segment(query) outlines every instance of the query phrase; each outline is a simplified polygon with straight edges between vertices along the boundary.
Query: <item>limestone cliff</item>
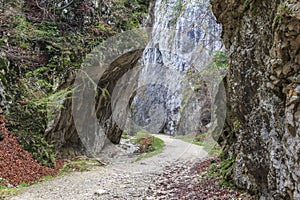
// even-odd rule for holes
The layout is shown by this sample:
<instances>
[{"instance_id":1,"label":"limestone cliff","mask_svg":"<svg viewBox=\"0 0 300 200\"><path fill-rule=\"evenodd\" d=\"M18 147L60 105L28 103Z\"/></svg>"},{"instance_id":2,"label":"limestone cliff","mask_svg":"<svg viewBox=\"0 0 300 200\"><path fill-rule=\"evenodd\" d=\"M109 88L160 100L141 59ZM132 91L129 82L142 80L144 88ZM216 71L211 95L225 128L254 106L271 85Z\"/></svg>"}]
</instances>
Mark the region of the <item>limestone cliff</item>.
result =
<instances>
[{"instance_id":1,"label":"limestone cliff","mask_svg":"<svg viewBox=\"0 0 300 200\"><path fill-rule=\"evenodd\" d=\"M209 5L208 1L157 1L149 7L149 18L147 26L152 25L148 33L150 41L140 49L123 53L121 52L128 42L133 44L142 40L143 35L137 35L133 38L130 34L122 39L126 32L115 36L120 39L120 43L115 43L112 37L102 44L111 44L104 47L95 48L88 57L96 58L94 62L88 62L84 64L101 63L94 69L86 69L93 72L91 76L97 86L96 111L92 107L94 101L85 101L90 95L84 92L88 88L82 88L81 97L83 101L76 102L77 97L64 101L64 108L48 132L50 140L56 141L57 146L69 146L73 147L80 146L80 141L94 153L99 152L103 146L105 138L103 132L112 143L118 143L123 131L128 131L128 127L134 127L132 132L139 131L141 127L153 132L178 133L180 130L182 134L198 132L202 124L207 124L210 119L211 98L213 89L216 85L212 80L220 78L214 74L207 74L203 72L210 63L213 54L222 48L222 44L219 39L220 26L216 25L215 20ZM107 68L104 68L102 57L112 58L116 52L120 52L116 58L108 63ZM73 122L72 109L81 110ZM97 115L97 119L90 116L94 114ZM86 78L84 82L90 82ZM138 72L138 76L133 74ZM145 48L144 52L140 51Z\"/></svg>"},{"instance_id":2,"label":"limestone cliff","mask_svg":"<svg viewBox=\"0 0 300 200\"><path fill-rule=\"evenodd\" d=\"M212 13L209 1L205 0L187 0L165 1L156 0L153 12L153 26L150 36L150 40L143 54L142 61L142 69L139 79L139 89L131 106L133 111L133 119L137 124L151 132L155 133L160 132L170 134L186 134L198 132L202 126L206 125L210 120L210 110L212 97L212 84L209 86L208 75L205 71L206 67L210 64L212 56L216 52L222 49L223 44L220 40L221 27L216 22L215 18Z\"/></svg>"},{"instance_id":3,"label":"limestone cliff","mask_svg":"<svg viewBox=\"0 0 300 200\"><path fill-rule=\"evenodd\" d=\"M261 199L300 199L300 162L299 158L300 152L300 104L300 82L299 78L300 62L300 4L298 0L267 0L258 1L254 0L212 0L213 10L218 20L223 26L222 38L226 47L230 52L230 68L226 80L226 87L228 110L226 120L226 125L223 135L219 141L224 147L223 159L233 163L230 173L231 178L237 186L247 189L259 195Z\"/></svg>"}]
</instances>

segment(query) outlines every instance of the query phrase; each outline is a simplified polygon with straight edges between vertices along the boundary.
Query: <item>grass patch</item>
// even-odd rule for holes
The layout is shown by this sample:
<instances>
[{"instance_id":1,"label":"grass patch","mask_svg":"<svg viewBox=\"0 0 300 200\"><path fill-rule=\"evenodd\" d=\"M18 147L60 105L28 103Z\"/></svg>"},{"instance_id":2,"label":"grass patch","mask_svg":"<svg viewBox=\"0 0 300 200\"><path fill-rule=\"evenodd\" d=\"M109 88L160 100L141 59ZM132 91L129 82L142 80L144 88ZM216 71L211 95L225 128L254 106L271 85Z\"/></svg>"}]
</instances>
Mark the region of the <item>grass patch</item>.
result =
<instances>
[{"instance_id":1,"label":"grass patch","mask_svg":"<svg viewBox=\"0 0 300 200\"><path fill-rule=\"evenodd\" d=\"M121 136L122 139L129 139L129 135L125 132L123 132Z\"/></svg>"},{"instance_id":2,"label":"grass patch","mask_svg":"<svg viewBox=\"0 0 300 200\"><path fill-rule=\"evenodd\" d=\"M60 170L59 175L67 174L73 172L78 172L89 171L96 166L102 166L106 165L102 163L97 160L93 159L85 158L83 159L75 160L68 163L64 165L64 167Z\"/></svg>"},{"instance_id":3,"label":"grass patch","mask_svg":"<svg viewBox=\"0 0 300 200\"><path fill-rule=\"evenodd\" d=\"M0 185L0 200L8 199L12 198L12 197L17 195L24 191L24 188L28 186L28 184L24 183L22 183L16 187L8 187L4 185ZM2 182L1 180L0 183ZM4 180L3 178L2 180Z\"/></svg>"},{"instance_id":4,"label":"grass patch","mask_svg":"<svg viewBox=\"0 0 300 200\"><path fill-rule=\"evenodd\" d=\"M131 142L137 144L139 147L141 153L142 153L141 155L137 157L135 161L137 161L154 156L162 152L163 151L164 141L156 137L145 131L140 131L136 134L135 138L131 140Z\"/></svg>"},{"instance_id":5,"label":"grass patch","mask_svg":"<svg viewBox=\"0 0 300 200\"><path fill-rule=\"evenodd\" d=\"M154 156L158 154L162 153L164 144L164 141L158 138L154 137L154 141L152 145L153 145L153 151L145 153L144 153L137 158L136 161L137 161L147 158Z\"/></svg>"},{"instance_id":6,"label":"grass patch","mask_svg":"<svg viewBox=\"0 0 300 200\"><path fill-rule=\"evenodd\" d=\"M21 193L24 189L25 188L0 188L0 200L8 199Z\"/></svg>"}]
</instances>

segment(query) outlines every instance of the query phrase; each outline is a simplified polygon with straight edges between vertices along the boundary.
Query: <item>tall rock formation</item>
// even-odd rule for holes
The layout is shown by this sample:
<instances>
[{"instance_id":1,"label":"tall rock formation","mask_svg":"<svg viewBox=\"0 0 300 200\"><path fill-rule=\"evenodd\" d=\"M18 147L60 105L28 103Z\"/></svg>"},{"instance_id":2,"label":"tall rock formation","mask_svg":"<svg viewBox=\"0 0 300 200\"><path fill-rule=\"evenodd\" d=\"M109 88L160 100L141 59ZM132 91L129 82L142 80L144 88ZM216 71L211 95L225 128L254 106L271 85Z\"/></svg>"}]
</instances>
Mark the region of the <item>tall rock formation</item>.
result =
<instances>
[{"instance_id":1,"label":"tall rock formation","mask_svg":"<svg viewBox=\"0 0 300 200\"><path fill-rule=\"evenodd\" d=\"M150 40L143 54L142 61L142 68L138 82L139 88L135 97L131 105L134 122L149 131L156 133L160 132L170 134L182 134L195 133L204 125L210 122L212 92L215 85L212 78L206 70L211 61L212 55L217 51L222 49L222 42L220 42L220 36L221 28L216 22L215 18L212 13L209 1L205 0L169 0L165 1L157 0L154 7L152 18L153 26L150 36Z\"/></svg>"},{"instance_id":2,"label":"tall rock formation","mask_svg":"<svg viewBox=\"0 0 300 200\"><path fill-rule=\"evenodd\" d=\"M299 73L300 67L300 2L296 0L267 0L258 1L254 0L212 0L213 10L218 20L223 26L222 38L226 47L230 52L230 68L226 80L227 99L228 109L223 137L218 141L224 146L224 159L232 162L231 178L237 186L247 189L259 195L261 199L300 199L300 120L300 77Z\"/></svg>"},{"instance_id":3,"label":"tall rock formation","mask_svg":"<svg viewBox=\"0 0 300 200\"><path fill-rule=\"evenodd\" d=\"M138 131L141 127L155 133L162 132L173 134L179 132L183 134L197 131L202 123L207 124L210 119L211 96L217 85L213 83L221 78L214 73L206 73L205 68L209 65L214 51L222 49L222 44L219 39L220 27L216 23L208 2L203 0L187 1L177 0L179 1L155 1L150 7L148 25L153 25L150 31L144 31L150 38L148 45L140 45L136 50L134 45L126 51L126 45L135 44L143 41L144 36L135 31L122 33L110 38L94 50L87 58L85 64L89 65L96 62L96 68L87 69L88 77L83 77L83 84L76 85L76 89L82 87L81 100L76 103L77 95L73 100L68 99L64 103L64 108L49 130L48 135L50 140L58 141L57 146L81 148L81 142L94 153L98 153L104 144L103 132L112 143L119 143L123 131L128 131L126 128L136 127L130 131ZM93 86L97 84L97 93L95 111L93 107L94 99L86 90L93 91ZM105 69L103 63L104 59L108 59ZM94 83L89 83L89 79L93 79ZM89 96L92 101L85 101ZM89 58L94 58L90 63Z\"/></svg>"}]
</instances>

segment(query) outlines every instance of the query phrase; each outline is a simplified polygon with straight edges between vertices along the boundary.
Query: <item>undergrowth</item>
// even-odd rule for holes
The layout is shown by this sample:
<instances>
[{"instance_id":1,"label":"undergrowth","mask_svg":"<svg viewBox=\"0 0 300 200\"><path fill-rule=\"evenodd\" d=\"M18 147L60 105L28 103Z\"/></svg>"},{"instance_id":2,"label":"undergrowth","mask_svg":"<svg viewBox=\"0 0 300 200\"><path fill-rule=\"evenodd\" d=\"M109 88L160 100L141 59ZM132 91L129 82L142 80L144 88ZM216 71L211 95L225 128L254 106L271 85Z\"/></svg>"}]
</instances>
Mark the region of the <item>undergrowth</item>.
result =
<instances>
[{"instance_id":1,"label":"undergrowth","mask_svg":"<svg viewBox=\"0 0 300 200\"><path fill-rule=\"evenodd\" d=\"M89 52L107 38L117 33L139 27L145 17L150 1L133 0L118 0L100 1L97 10L87 1L79 1L66 5L62 2L62 6L68 6L64 9L60 9L57 2L29 0L25 2L2 1L0 18L2 22L0 28L4 32L0 34L0 49L2 53L0 57L0 78L4 88L9 106L6 116L8 128L17 136L22 147L31 153L38 162L45 166L54 167L56 151L51 141L46 140L45 131L52 118L58 115L57 110L63 109L61 102L72 92L70 88L65 87L65 82L75 70L81 67L81 63Z\"/></svg>"}]
</instances>

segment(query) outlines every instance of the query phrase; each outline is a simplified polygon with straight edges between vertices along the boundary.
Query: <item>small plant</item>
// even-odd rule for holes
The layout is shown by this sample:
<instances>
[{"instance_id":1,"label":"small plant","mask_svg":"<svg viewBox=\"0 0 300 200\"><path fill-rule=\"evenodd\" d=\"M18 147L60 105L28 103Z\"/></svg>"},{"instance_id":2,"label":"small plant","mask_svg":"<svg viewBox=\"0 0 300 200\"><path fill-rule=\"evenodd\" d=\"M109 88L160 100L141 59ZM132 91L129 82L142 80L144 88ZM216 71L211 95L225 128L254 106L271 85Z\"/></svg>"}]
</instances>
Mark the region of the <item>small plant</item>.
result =
<instances>
[{"instance_id":1,"label":"small plant","mask_svg":"<svg viewBox=\"0 0 300 200\"><path fill-rule=\"evenodd\" d=\"M21 188L28 186L27 185L27 184L23 182L16 187Z\"/></svg>"},{"instance_id":2,"label":"small plant","mask_svg":"<svg viewBox=\"0 0 300 200\"><path fill-rule=\"evenodd\" d=\"M28 186L28 184L24 183L24 182L19 185L16 187L11 186L8 182L8 181L0 177L0 200L9 199L14 196L18 195L24 188Z\"/></svg>"},{"instance_id":3,"label":"small plant","mask_svg":"<svg viewBox=\"0 0 300 200\"><path fill-rule=\"evenodd\" d=\"M55 154L54 147L53 145L48 143L42 134L36 133L30 133L26 132L20 133L20 132L16 135L18 135L19 141L23 148L31 153L36 160L41 164L45 166L51 167L55 167Z\"/></svg>"},{"instance_id":4,"label":"small plant","mask_svg":"<svg viewBox=\"0 0 300 200\"><path fill-rule=\"evenodd\" d=\"M124 139L128 139L129 137L129 135L125 132L123 132L121 138Z\"/></svg>"}]
</instances>

